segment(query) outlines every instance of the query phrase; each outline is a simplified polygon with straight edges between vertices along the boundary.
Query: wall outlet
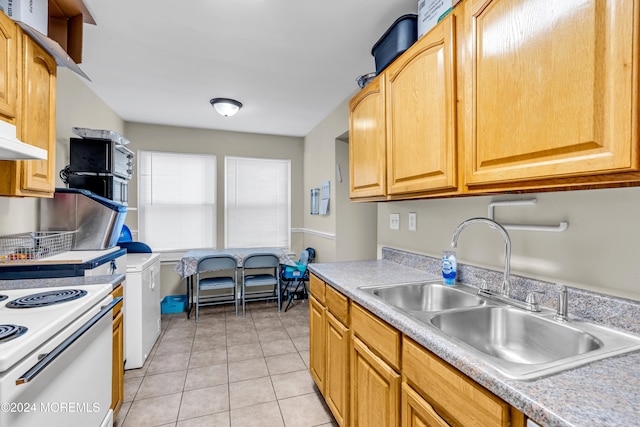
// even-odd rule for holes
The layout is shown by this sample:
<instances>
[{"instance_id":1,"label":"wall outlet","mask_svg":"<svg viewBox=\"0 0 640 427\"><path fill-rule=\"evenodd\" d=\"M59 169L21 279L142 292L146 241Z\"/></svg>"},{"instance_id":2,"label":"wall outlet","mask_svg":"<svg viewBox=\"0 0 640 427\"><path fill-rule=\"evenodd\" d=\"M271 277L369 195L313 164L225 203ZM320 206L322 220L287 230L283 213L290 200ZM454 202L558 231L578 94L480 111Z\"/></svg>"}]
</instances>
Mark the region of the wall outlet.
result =
<instances>
[{"instance_id":1,"label":"wall outlet","mask_svg":"<svg viewBox=\"0 0 640 427\"><path fill-rule=\"evenodd\" d=\"M400 228L400 214L396 213L392 213L391 215L390 213L390 229L393 230L399 230Z\"/></svg>"},{"instance_id":2,"label":"wall outlet","mask_svg":"<svg viewBox=\"0 0 640 427\"><path fill-rule=\"evenodd\" d=\"M410 212L408 215L408 229L411 231L416 231L417 229L417 213L413 212Z\"/></svg>"}]
</instances>

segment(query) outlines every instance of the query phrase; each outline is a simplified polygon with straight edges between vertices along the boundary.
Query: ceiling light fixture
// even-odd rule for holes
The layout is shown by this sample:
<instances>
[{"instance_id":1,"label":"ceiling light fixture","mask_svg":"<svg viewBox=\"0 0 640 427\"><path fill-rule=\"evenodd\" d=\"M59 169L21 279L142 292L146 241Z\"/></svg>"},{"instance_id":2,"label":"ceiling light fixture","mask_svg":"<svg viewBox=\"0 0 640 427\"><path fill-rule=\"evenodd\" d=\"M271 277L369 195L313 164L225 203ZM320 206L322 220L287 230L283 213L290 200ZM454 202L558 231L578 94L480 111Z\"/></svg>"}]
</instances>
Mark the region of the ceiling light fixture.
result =
<instances>
[{"instance_id":1,"label":"ceiling light fixture","mask_svg":"<svg viewBox=\"0 0 640 427\"><path fill-rule=\"evenodd\" d=\"M213 106L218 113L225 117L229 117L235 115L243 105L243 104L238 101L232 99L224 98L215 98L210 100L211 105Z\"/></svg>"}]
</instances>

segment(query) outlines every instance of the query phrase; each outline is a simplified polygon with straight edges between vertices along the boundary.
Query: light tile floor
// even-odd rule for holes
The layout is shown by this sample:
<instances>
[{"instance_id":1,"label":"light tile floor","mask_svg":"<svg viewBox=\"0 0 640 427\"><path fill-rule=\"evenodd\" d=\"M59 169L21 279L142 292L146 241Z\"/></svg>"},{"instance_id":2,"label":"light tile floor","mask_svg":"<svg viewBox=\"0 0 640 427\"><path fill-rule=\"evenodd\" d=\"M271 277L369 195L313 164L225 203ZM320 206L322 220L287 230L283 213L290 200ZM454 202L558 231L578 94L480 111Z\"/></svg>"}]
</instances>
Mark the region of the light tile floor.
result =
<instances>
[{"instance_id":1,"label":"light tile floor","mask_svg":"<svg viewBox=\"0 0 640 427\"><path fill-rule=\"evenodd\" d=\"M125 371L125 401L115 421L115 427L171 426L176 427L217 426L246 427L252 426L271 427L289 427L338 426L308 372L309 358L309 307L307 301L297 303L286 312L278 314L275 304L262 302L248 304L246 316L236 318L232 306L201 307L199 323L195 323L193 313L190 320L182 313L162 316L161 334L144 366L139 369Z\"/></svg>"}]
</instances>

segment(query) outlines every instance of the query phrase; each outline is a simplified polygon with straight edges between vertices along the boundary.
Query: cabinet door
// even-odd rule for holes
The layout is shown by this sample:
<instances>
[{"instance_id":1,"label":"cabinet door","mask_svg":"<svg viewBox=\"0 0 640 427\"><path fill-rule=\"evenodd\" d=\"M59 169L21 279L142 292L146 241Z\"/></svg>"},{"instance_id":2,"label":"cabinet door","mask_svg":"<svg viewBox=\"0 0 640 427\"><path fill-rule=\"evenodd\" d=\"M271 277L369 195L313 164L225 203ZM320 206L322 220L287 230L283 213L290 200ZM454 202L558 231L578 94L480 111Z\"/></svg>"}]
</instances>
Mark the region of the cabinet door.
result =
<instances>
[{"instance_id":1,"label":"cabinet door","mask_svg":"<svg viewBox=\"0 0 640 427\"><path fill-rule=\"evenodd\" d=\"M516 421L522 417L514 419L512 409L508 404L438 357L431 353L415 342L405 337L403 341L402 352L403 374L406 382L421 394L439 412L440 416L450 421L452 425L460 425L470 427L500 427L521 425Z\"/></svg>"},{"instance_id":2,"label":"cabinet door","mask_svg":"<svg viewBox=\"0 0 640 427\"><path fill-rule=\"evenodd\" d=\"M17 100L17 75L18 71L17 60L17 35L16 24L9 18L4 13L0 13L0 112L0 119L6 121L13 123L16 116Z\"/></svg>"},{"instance_id":3,"label":"cabinet door","mask_svg":"<svg viewBox=\"0 0 640 427\"><path fill-rule=\"evenodd\" d=\"M310 372L316 384L323 395L325 394L325 388L326 348L325 340L326 340L326 308L318 302L312 295L309 299L310 315Z\"/></svg>"},{"instance_id":4,"label":"cabinet door","mask_svg":"<svg viewBox=\"0 0 640 427\"><path fill-rule=\"evenodd\" d=\"M338 424L343 427L348 425L349 416L348 412L349 398L349 349L350 341L349 329L345 326L327 310L326 315L326 355L327 361L326 365L325 388L325 399L327 404L331 410Z\"/></svg>"},{"instance_id":5,"label":"cabinet door","mask_svg":"<svg viewBox=\"0 0 640 427\"><path fill-rule=\"evenodd\" d=\"M54 192L55 186L54 168L55 164L55 118L56 64L55 60L29 37L23 35L24 53L22 106L18 129L20 134L18 138L27 143L48 151L48 160L40 160L22 161L21 189L25 192L42 192L50 194Z\"/></svg>"},{"instance_id":6,"label":"cabinet door","mask_svg":"<svg viewBox=\"0 0 640 427\"><path fill-rule=\"evenodd\" d=\"M455 16L451 15L431 30L387 69L388 79L386 88L387 118L387 158L388 194L396 194L453 189L457 188L456 100L455 77L456 73L454 36Z\"/></svg>"},{"instance_id":7,"label":"cabinet door","mask_svg":"<svg viewBox=\"0 0 640 427\"><path fill-rule=\"evenodd\" d=\"M350 198L385 196L386 192L386 162L385 129L384 73L372 81L357 95L350 101L349 146L350 178Z\"/></svg>"},{"instance_id":8,"label":"cabinet door","mask_svg":"<svg viewBox=\"0 0 640 427\"><path fill-rule=\"evenodd\" d=\"M544 0L471 0L471 14L467 28L471 57L464 71L471 94L467 94L466 121L470 124L466 150L466 179L469 186L480 184L512 183L538 179L567 178L614 172L638 170L637 114L637 27L639 0L566 0L550 3Z\"/></svg>"},{"instance_id":9,"label":"cabinet door","mask_svg":"<svg viewBox=\"0 0 640 427\"><path fill-rule=\"evenodd\" d=\"M120 311L115 317L113 321L113 347L112 370L112 397L111 408L116 415L123 403L124 397L124 332L123 313Z\"/></svg>"},{"instance_id":10,"label":"cabinet door","mask_svg":"<svg viewBox=\"0 0 640 427\"><path fill-rule=\"evenodd\" d=\"M351 426L370 427L394 427L399 426L399 415L400 375L396 372L380 358L370 351L366 345L356 337L352 335L350 384L351 392L351 401L350 408Z\"/></svg>"},{"instance_id":11,"label":"cabinet door","mask_svg":"<svg viewBox=\"0 0 640 427\"><path fill-rule=\"evenodd\" d=\"M122 311L124 305L122 301L113 308L113 333L112 356L112 399L111 408L116 415L124 401L124 315ZM114 299L118 297L122 297L124 292L124 285L120 284L111 293Z\"/></svg>"},{"instance_id":12,"label":"cabinet door","mask_svg":"<svg viewBox=\"0 0 640 427\"><path fill-rule=\"evenodd\" d=\"M405 383L402 383L402 409L401 413L402 427L449 427L448 423L438 415L434 408L409 386Z\"/></svg>"}]
</instances>

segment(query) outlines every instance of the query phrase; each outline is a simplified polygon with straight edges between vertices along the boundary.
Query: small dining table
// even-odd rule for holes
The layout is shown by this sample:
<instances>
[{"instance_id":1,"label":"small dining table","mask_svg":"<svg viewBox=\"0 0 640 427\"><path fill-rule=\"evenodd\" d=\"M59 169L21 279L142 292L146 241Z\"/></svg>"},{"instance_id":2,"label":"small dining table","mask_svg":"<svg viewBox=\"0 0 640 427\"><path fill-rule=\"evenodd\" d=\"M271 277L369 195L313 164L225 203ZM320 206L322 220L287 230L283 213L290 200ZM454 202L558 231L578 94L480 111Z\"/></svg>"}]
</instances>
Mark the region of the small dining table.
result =
<instances>
[{"instance_id":1,"label":"small dining table","mask_svg":"<svg viewBox=\"0 0 640 427\"><path fill-rule=\"evenodd\" d=\"M188 304L187 315L188 319L192 308L193 282L193 277L196 273L199 260L206 256L215 255L229 255L234 257L238 263L238 267L242 267L243 260L248 256L252 254L275 254L279 259L281 264L295 266L295 262L290 258L288 249L278 247L255 247L251 248L235 248L213 249L195 249L187 251L176 265L173 270L186 280L187 300Z\"/></svg>"}]
</instances>

